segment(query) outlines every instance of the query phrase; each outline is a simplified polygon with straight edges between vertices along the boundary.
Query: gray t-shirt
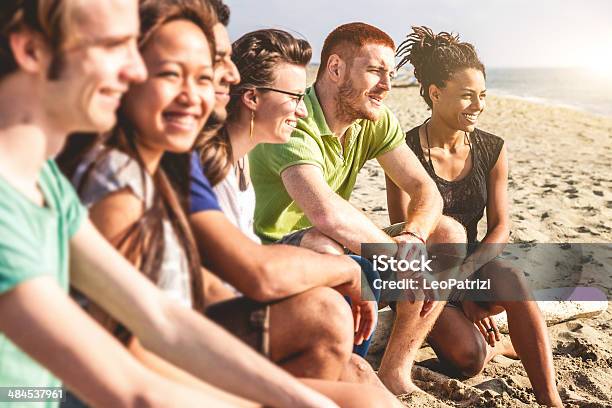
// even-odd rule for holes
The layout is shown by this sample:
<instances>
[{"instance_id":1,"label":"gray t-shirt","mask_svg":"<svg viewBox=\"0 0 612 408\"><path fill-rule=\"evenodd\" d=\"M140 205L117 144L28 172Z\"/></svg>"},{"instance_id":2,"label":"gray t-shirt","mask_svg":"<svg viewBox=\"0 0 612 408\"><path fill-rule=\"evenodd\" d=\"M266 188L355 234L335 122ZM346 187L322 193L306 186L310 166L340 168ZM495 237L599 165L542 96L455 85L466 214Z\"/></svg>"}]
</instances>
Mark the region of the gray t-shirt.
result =
<instances>
[{"instance_id":1,"label":"gray t-shirt","mask_svg":"<svg viewBox=\"0 0 612 408\"><path fill-rule=\"evenodd\" d=\"M105 147L99 146L87 155L76 171L71 181L76 188L84 205L88 208L112 193L127 188L140 200L145 203L145 209L149 209L153 204L154 184L150 175L145 170L144 177L138 163L128 155L116 149L103 151ZM170 297L189 308L192 306L189 268L185 254L169 221L165 219L163 223L164 233L164 254L157 286L161 289ZM95 168L91 168L92 163L101 155L101 159L96 163ZM87 178L85 184L81 186L82 177L87 173Z\"/></svg>"}]
</instances>

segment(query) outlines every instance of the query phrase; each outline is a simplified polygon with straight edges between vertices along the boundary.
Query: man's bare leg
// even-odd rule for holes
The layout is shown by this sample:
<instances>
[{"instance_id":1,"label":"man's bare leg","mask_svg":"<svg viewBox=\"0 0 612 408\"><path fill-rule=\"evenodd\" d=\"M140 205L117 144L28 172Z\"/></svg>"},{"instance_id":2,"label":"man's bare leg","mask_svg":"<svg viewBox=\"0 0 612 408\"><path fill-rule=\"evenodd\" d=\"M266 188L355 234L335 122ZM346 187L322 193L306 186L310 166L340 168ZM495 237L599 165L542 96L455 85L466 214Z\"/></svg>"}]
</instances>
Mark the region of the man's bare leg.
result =
<instances>
[{"instance_id":1,"label":"man's bare leg","mask_svg":"<svg viewBox=\"0 0 612 408\"><path fill-rule=\"evenodd\" d=\"M349 361L345 367L340 377L340 381L352 383L367 384L384 388L386 390L385 386L375 372L372 367L365 359L358 355L353 353Z\"/></svg>"},{"instance_id":2,"label":"man's bare leg","mask_svg":"<svg viewBox=\"0 0 612 408\"><path fill-rule=\"evenodd\" d=\"M327 396L337 403L340 407L347 408L401 408L405 406L387 390L379 387L363 384L355 384L340 382L333 382L317 380L301 379L305 384L314 389Z\"/></svg>"},{"instance_id":3,"label":"man's bare leg","mask_svg":"<svg viewBox=\"0 0 612 408\"><path fill-rule=\"evenodd\" d=\"M272 305L270 313L270 345L271 359L292 374L299 377L313 378L337 381L350 359L354 335L351 312L342 296L331 288L320 287L312 289Z\"/></svg>"},{"instance_id":4,"label":"man's bare leg","mask_svg":"<svg viewBox=\"0 0 612 408\"><path fill-rule=\"evenodd\" d=\"M423 311L424 301L418 300L413 303L405 301L396 303L396 315L393 327L379 370L378 374L382 381L392 393L397 395L419 391L418 387L412 382L411 373L417 353L444 308L445 302L441 301L434 302L431 310L424 315ZM465 257L465 246L455 244L464 244L466 240L465 230L461 224L449 217L442 216L438 225L427 241L428 252L438 251L439 258L444 264L437 264L438 270L449 270L459 265Z\"/></svg>"},{"instance_id":5,"label":"man's bare leg","mask_svg":"<svg viewBox=\"0 0 612 408\"><path fill-rule=\"evenodd\" d=\"M405 301L396 303L396 315L393 327L378 373L383 384L395 395L411 393L420 389L412 383L411 372L417 353L444 306L442 302L436 302L432 310L425 317L419 316L424 304L423 300L412 302Z\"/></svg>"}]
</instances>

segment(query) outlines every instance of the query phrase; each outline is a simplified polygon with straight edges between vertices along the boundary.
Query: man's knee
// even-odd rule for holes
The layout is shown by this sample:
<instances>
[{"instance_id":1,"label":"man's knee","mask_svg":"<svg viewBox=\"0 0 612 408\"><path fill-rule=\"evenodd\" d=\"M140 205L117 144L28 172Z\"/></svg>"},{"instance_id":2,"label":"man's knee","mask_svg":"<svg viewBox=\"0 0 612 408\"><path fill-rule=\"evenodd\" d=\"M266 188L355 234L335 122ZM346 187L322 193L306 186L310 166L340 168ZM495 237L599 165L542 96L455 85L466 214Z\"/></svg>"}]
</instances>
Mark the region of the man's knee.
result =
<instances>
[{"instance_id":1,"label":"man's knee","mask_svg":"<svg viewBox=\"0 0 612 408\"><path fill-rule=\"evenodd\" d=\"M467 235L464 226L454 219L447 216L442 216L431 237L430 240L434 240L434 243L465 243L467 240Z\"/></svg>"},{"instance_id":2,"label":"man's knee","mask_svg":"<svg viewBox=\"0 0 612 408\"><path fill-rule=\"evenodd\" d=\"M339 255L344 254L344 248L338 242L320 232L315 228L311 228L305 233L300 242L300 246L312 250L316 252Z\"/></svg>"},{"instance_id":3,"label":"man's knee","mask_svg":"<svg viewBox=\"0 0 612 408\"><path fill-rule=\"evenodd\" d=\"M442 216L437 226L434 231L430 236L428 240L428 251L439 256L448 255L450 258L446 261L450 263L444 267L449 267L463 260L467 255L467 237L465 228L458 222L452 218L447 216Z\"/></svg>"},{"instance_id":4,"label":"man's knee","mask_svg":"<svg viewBox=\"0 0 612 408\"><path fill-rule=\"evenodd\" d=\"M431 326L433 326L433 324L443 309L446 302L442 301L425 302L424 300L415 300L414 302L406 301L400 301L396 302L395 307L396 317L399 321L403 321L417 319L432 319Z\"/></svg>"},{"instance_id":5,"label":"man's knee","mask_svg":"<svg viewBox=\"0 0 612 408\"><path fill-rule=\"evenodd\" d=\"M308 291L303 294L305 305L307 312L312 318L316 320L314 325L316 333L313 337L314 343L331 350L334 354L338 354L348 358L351 353L354 335L353 330L353 320L351 310L349 305L343 297L338 292L333 289L325 287L320 287Z\"/></svg>"}]
</instances>

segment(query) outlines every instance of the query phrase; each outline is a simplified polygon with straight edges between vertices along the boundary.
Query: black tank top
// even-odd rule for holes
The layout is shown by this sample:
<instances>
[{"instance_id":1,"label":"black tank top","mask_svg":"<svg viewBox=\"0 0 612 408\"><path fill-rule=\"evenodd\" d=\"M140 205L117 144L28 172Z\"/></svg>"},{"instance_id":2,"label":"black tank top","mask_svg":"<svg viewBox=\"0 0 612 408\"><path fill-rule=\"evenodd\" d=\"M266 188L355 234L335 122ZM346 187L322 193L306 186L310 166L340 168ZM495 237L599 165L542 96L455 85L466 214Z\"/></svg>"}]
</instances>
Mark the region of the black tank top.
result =
<instances>
[{"instance_id":1,"label":"black tank top","mask_svg":"<svg viewBox=\"0 0 612 408\"><path fill-rule=\"evenodd\" d=\"M443 214L454 218L466 228L467 232L468 243L474 243L477 238L477 224L483 216L487 201L487 182L491 171L498 159L504 141L499 137L478 129L469 134L469 139L471 147L473 166L469 173L462 179L455 181L447 181L437 175L427 153L422 150L419 137L419 127L416 127L406 133L406 141L408 145L414 152L430 176L436 183L444 202Z\"/></svg>"}]
</instances>

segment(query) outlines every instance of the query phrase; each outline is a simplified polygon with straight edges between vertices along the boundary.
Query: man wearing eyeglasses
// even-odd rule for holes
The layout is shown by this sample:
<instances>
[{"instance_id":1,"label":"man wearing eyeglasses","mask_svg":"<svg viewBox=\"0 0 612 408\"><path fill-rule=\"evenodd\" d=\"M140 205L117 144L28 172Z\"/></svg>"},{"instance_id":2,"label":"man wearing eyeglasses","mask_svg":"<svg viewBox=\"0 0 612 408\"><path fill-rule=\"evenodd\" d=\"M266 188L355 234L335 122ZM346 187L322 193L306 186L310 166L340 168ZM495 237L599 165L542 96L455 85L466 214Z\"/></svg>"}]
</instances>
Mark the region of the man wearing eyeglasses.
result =
<instances>
[{"instance_id":1,"label":"man wearing eyeglasses","mask_svg":"<svg viewBox=\"0 0 612 408\"><path fill-rule=\"evenodd\" d=\"M404 134L397 119L382 102L390 91L394 65L395 46L388 34L366 23L349 23L336 28L325 40L316 82L306 91L305 102L309 116L300 120L289 142L283 145L261 144L249 156L252 181L256 192L255 230L265 243L276 242L309 248L320 252L342 254L347 250L360 255L362 243L387 243L398 257L412 256L434 243L465 242L465 232L459 224L441 216L442 201L435 185L404 141ZM418 350L442 309L442 302L436 302L431 293L416 290L409 294L414 301L397 303L395 324L379 370L379 377L394 394L410 393L417 390L410 377L411 369ZM363 213L348 202L360 169L370 159L377 159L388 177L411 197L406 222L401 225L399 236L392 237L379 228Z\"/></svg>"}]
</instances>

